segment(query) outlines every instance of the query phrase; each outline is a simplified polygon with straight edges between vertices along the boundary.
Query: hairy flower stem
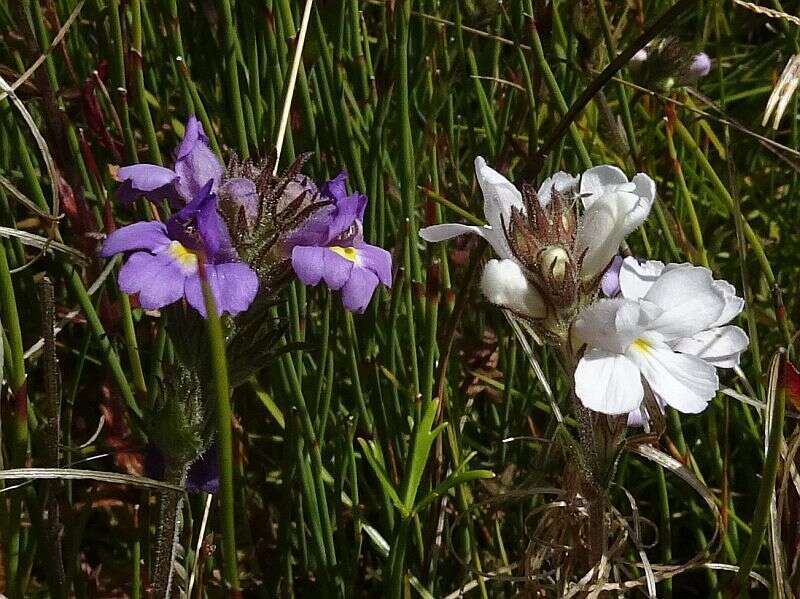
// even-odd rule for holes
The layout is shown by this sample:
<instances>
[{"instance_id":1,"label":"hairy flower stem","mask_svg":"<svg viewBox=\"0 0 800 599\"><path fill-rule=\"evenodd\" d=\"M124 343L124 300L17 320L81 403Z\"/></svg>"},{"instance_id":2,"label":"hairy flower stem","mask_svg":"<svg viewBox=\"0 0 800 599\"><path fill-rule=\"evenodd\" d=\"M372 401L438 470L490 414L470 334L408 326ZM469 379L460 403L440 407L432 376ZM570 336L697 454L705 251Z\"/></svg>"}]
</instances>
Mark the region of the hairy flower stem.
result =
<instances>
[{"instance_id":1,"label":"hairy flower stem","mask_svg":"<svg viewBox=\"0 0 800 599\"><path fill-rule=\"evenodd\" d=\"M160 500L158 530L156 539L155 562L153 580L153 595L156 599L169 598L171 592L173 573L173 567L177 542L181 527L178 520L183 500L183 492L169 490L164 492ZM189 464L169 462L165 466L164 480L168 483L183 487L185 483Z\"/></svg>"},{"instance_id":2,"label":"hairy flower stem","mask_svg":"<svg viewBox=\"0 0 800 599\"><path fill-rule=\"evenodd\" d=\"M601 453L599 446L600 441L594 426L592 412L583 406L577 398L573 396L579 427L579 435L583 453L582 468L582 481L581 490L587 503L587 508L589 517L587 541L589 563L593 568L599 564L605 549L607 534L605 518L606 496L606 489L602 482L604 469L601 463Z\"/></svg>"}]
</instances>

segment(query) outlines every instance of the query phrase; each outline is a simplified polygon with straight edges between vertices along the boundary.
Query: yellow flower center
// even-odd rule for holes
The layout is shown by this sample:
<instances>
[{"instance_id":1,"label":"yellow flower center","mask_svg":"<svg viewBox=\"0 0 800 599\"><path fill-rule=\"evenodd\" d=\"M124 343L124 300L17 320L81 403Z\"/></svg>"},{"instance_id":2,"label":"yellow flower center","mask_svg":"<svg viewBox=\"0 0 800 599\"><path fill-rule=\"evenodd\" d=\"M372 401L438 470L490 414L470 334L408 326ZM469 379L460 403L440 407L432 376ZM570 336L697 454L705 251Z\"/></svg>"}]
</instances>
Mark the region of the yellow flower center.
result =
<instances>
[{"instance_id":1,"label":"yellow flower center","mask_svg":"<svg viewBox=\"0 0 800 599\"><path fill-rule=\"evenodd\" d=\"M330 246L329 249L335 253L348 260L355 263L357 258L357 251L352 247Z\"/></svg>"},{"instance_id":2,"label":"yellow flower center","mask_svg":"<svg viewBox=\"0 0 800 599\"><path fill-rule=\"evenodd\" d=\"M642 353L649 353L652 349L652 344L646 340L640 337L634 340L632 344L633 348Z\"/></svg>"},{"instance_id":3,"label":"yellow flower center","mask_svg":"<svg viewBox=\"0 0 800 599\"><path fill-rule=\"evenodd\" d=\"M195 272L198 264L198 258L195 252L188 249L178 241L172 241L167 251L172 258L178 263L185 272Z\"/></svg>"}]
</instances>

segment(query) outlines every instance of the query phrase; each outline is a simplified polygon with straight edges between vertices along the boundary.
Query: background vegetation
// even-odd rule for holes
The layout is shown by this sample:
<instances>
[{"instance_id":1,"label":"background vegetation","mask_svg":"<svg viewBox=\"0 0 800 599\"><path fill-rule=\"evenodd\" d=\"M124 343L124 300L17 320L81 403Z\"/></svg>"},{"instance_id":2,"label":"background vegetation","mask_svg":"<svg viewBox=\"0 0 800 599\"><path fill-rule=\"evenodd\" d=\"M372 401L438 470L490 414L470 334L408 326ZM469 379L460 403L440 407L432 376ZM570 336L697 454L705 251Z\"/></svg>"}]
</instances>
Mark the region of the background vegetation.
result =
<instances>
[{"instance_id":1,"label":"background vegetation","mask_svg":"<svg viewBox=\"0 0 800 599\"><path fill-rule=\"evenodd\" d=\"M471 166L477 154L518 183L606 162L656 179L659 199L646 225L628 240L633 255L707 265L743 292L749 304L741 319L753 342L739 373L726 373L721 392L703 415L680 417L670 411L663 436L650 440L704 480L721 518L679 477L632 452L622 455L611 500L620 512L641 517L642 542L651 563L679 564L708 549L701 562L749 566L788 597L799 593L797 499L778 467L779 514L766 536L765 508L773 490L764 454L781 447L783 412L766 408L770 356L792 336L798 308L798 112L794 97L776 131L760 124L768 99L790 55L798 51L798 24L729 0L684 2L652 34L677 37L687 54L704 49L714 63L704 80L684 82L678 58L659 70L623 70L589 101L563 136L552 137L567 110L607 65L673 5L662 0L576 1L319 0L313 4L281 160L284 165L303 152L313 153L304 171L319 181L347 168L351 187L369 195L364 237L394 252L394 287L378 292L364 316L343 312L336 294L292 284L278 307L292 351L264 363L262 371L232 397L234 446L234 506L197 493L185 505L176 576L181 592L222 597L226 583L240 586L248 596L380 596L402 587L411 597L484 596L553 596L563 579L583 575L557 563L531 564L537 522L548 516L546 489L566 487L570 450L561 440L547 389L569 419L568 384L545 348L534 348L540 378L500 312L483 301L476 283L487 249L475 238L426 247L416 235L419 226L440 222L481 222L482 199ZM0 3L0 226L0 295L3 336L2 467L78 468L6 474L0 502L0 586L8 596L143 596L149 583L158 498L166 489L142 479L146 429L139 417L173 358L159 318L145 314L115 288L116 263L97 257L98 241L109 227L133 221L137 210L115 204L110 166L142 162L169 163L188 114L197 114L220 156L265 157L276 142L304 5L290 0L13 0ZM735 575L721 567L696 568L658 585L658 597L721 596ZM235 517L238 583L223 566L224 513ZM785 433L792 463L796 411L788 403ZM642 576L642 570L620 563L613 574L619 581ZM64 560L65 585L53 578L54 559ZM793 13L798 4L773 0L768 8ZM630 542L618 557L633 562L640 558ZM530 572L550 574L537 584L520 582ZM580 514L560 514L562 527L575 526ZM785 313L776 309L775 284L782 291ZM56 339L42 332L61 322Z\"/></svg>"}]
</instances>

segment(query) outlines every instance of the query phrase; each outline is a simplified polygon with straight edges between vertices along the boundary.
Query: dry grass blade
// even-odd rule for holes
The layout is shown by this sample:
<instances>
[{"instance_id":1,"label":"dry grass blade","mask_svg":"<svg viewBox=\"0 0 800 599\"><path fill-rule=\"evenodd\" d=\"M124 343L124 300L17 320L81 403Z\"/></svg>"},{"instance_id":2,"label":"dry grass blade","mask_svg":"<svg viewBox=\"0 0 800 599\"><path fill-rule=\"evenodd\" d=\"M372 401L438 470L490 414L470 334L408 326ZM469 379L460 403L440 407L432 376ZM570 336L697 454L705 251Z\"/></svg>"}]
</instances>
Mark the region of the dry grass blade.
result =
<instances>
[{"instance_id":1,"label":"dry grass blade","mask_svg":"<svg viewBox=\"0 0 800 599\"><path fill-rule=\"evenodd\" d=\"M0 480L39 479L92 480L116 484L127 484L138 487L155 489L162 491L175 491L183 493L184 488L149 478L127 475L119 473L65 468L17 468L0 471Z\"/></svg>"},{"instance_id":2,"label":"dry grass blade","mask_svg":"<svg viewBox=\"0 0 800 599\"><path fill-rule=\"evenodd\" d=\"M61 41L83 8L85 0L81 0L74 9L56 35L47 50L39 56L35 62L10 86L12 92L27 81L31 76L43 63ZM10 91L5 91L0 94L0 101L6 98Z\"/></svg>"},{"instance_id":3,"label":"dry grass blade","mask_svg":"<svg viewBox=\"0 0 800 599\"><path fill-rule=\"evenodd\" d=\"M58 174L53 159L46 142L35 123L34 119L23 103L16 94L13 89L1 75L0 77L0 89L5 92L14 106L18 109L35 140L47 168L52 195L52 199L51 214L53 219L57 219L59 215Z\"/></svg>"},{"instance_id":4,"label":"dry grass blade","mask_svg":"<svg viewBox=\"0 0 800 599\"><path fill-rule=\"evenodd\" d=\"M792 23L796 25L800 25L800 19L796 16L774 9L766 7L750 2L743 0L734 0L735 4L759 14L761 14L771 18L782 19Z\"/></svg>"},{"instance_id":5,"label":"dry grass blade","mask_svg":"<svg viewBox=\"0 0 800 599\"><path fill-rule=\"evenodd\" d=\"M773 90L768 100L763 119L761 125L766 127L770 117L774 113L772 128L777 130L781 119L786 109L800 82L800 55L793 55L789 60Z\"/></svg>"},{"instance_id":6,"label":"dry grass blade","mask_svg":"<svg viewBox=\"0 0 800 599\"><path fill-rule=\"evenodd\" d=\"M76 261L82 264L86 264L89 260L87 256L82 252L65 244L31 233L24 231L7 227L0 226L0 237L12 238L17 238L24 244L45 251L58 251L66 254Z\"/></svg>"}]
</instances>

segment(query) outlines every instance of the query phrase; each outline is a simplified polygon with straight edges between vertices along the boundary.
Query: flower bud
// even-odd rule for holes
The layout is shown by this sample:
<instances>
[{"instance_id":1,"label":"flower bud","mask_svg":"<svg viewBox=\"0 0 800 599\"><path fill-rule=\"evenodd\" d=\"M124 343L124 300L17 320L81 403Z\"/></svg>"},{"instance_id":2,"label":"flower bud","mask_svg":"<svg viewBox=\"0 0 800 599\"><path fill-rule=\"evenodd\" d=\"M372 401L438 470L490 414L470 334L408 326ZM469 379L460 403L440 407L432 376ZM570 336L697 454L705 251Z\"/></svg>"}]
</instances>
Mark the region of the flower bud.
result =
<instances>
[{"instance_id":1,"label":"flower bud","mask_svg":"<svg viewBox=\"0 0 800 599\"><path fill-rule=\"evenodd\" d=\"M545 316L546 310L544 303L537 289L529 282L522 269L517 263L510 259L500 260L492 259L487 264L482 275L481 286L482 291L489 302L508 309L518 314L532 318L541 318Z\"/></svg>"},{"instance_id":2,"label":"flower bud","mask_svg":"<svg viewBox=\"0 0 800 599\"><path fill-rule=\"evenodd\" d=\"M549 274L553 283L559 287L563 284L570 259L569 255L565 249L557 244L553 246L549 246L543 249L540 255L540 267L543 273Z\"/></svg>"},{"instance_id":3,"label":"flower bud","mask_svg":"<svg viewBox=\"0 0 800 599\"><path fill-rule=\"evenodd\" d=\"M691 63L689 67L689 73L693 76L697 78L705 77L710 72L711 66L711 60L707 54L703 52L694 55Z\"/></svg>"}]
</instances>

